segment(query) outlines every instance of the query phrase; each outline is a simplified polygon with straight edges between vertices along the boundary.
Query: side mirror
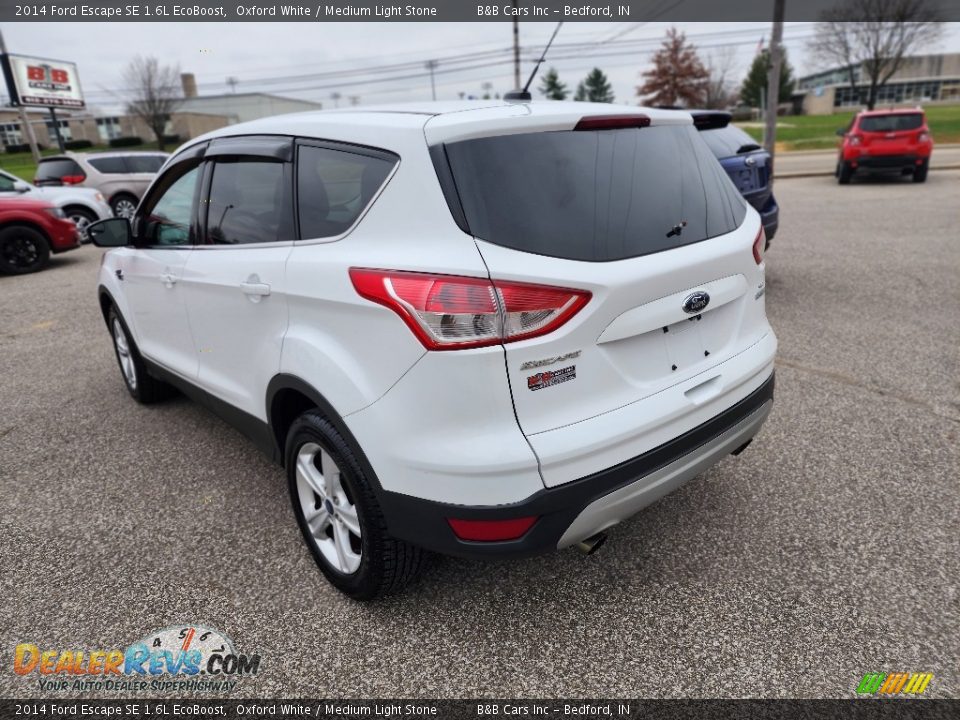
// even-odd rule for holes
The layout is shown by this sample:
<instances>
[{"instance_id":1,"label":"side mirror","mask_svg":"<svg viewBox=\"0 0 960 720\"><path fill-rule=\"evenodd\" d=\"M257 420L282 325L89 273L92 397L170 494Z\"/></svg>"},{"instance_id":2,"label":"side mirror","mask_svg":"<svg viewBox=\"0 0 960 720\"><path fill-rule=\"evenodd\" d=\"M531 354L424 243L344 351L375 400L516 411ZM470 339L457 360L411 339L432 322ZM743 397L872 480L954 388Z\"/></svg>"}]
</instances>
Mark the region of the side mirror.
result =
<instances>
[{"instance_id":1,"label":"side mirror","mask_svg":"<svg viewBox=\"0 0 960 720\"><path fill-rule=\"evenodd\" d=\"M13 184L13 190L18 193L24 193L29 192L31 188L29 184L21 180L16 180Z\"/></svg>"},{"instance_id":2,"label":"side mirror","mask_svg":"<svg viewBox=\"0 0 960 720\"><path fill-rule=\"evenodd\" d=\"M846 130L843 128L841 128L837 130L835 134L840 137L842 137L846 134Z\"/></svg>"},{"instance_id":3,"label":"side mirror","mask_svg":"<svg viewBox=\"0 0 960 720\"><path fill-rule=\"evenodd\" d=\"M132 244L132 232L129 220L123 217L114 217L95 222L87 226L86 231L95 246L102 247L122 247Z\"/></svg>"}]
</instances>

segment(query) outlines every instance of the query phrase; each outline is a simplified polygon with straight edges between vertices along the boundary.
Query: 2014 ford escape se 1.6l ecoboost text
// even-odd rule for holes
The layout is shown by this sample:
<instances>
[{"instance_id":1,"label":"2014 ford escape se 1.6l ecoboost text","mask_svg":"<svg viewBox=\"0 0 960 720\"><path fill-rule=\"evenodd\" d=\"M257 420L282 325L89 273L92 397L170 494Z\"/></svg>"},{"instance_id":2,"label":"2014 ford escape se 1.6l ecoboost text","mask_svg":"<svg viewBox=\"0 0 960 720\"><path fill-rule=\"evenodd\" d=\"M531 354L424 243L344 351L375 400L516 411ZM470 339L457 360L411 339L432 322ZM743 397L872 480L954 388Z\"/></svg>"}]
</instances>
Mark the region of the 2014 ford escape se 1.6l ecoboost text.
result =
<instances>
[{"instance_id":1,"label":"2014 ford escape se 1.6l ecoboost text","mask_svg":"<svg viewBox=\"0 0 960 720\"><path fill-rule=\"evenodd\" d=\"M99 278L99 298L127 389L140 402L158 401L174 385L228 419L285 466L296 519L319 566L335 587L366 599L399 588L416 572L424 549L460 556L520 556L573 545L594 546L605 531L751 441L772 408L775 337L765 317L762 224L703 142L687 113L586 103L514 103L497 101L303 113L234 125L190 142L167 162L131 219L102 220L89 228L96 243L107 248Z\"/></svg>"}]
</instances>

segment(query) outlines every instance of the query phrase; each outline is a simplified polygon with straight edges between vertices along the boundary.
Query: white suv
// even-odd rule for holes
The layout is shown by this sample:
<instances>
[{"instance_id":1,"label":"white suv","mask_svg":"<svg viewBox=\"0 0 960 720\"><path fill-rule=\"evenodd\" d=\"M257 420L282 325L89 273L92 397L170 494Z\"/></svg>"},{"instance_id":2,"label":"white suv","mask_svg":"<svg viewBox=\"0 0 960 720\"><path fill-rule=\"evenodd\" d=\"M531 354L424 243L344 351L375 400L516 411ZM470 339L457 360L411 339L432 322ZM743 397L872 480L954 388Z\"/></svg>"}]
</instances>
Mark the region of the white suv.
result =
<instances>
[{"instance_id":1,"label":"white suv","mask_svg":"<svg viewBox=\"0 0 960 720\"><path fill-rule=\"evenodd\" d=\"M416 573L423 549L461 556L519 556L574 545L593 550L609 528L752 441L772 407L776 340L764 313L763 228L684 113L605 104L497 102L375 108L290 115L230 126L189 143L167 162L131 220L107 219L89 228L96 244L117 248L105 254L99 279L100 302L127 388L139 402L158 401L173 385L226 418L285 466L295 515L316 561L332 584L355 598L369 598L401 587Z\"/></svg>"}]
</instances>

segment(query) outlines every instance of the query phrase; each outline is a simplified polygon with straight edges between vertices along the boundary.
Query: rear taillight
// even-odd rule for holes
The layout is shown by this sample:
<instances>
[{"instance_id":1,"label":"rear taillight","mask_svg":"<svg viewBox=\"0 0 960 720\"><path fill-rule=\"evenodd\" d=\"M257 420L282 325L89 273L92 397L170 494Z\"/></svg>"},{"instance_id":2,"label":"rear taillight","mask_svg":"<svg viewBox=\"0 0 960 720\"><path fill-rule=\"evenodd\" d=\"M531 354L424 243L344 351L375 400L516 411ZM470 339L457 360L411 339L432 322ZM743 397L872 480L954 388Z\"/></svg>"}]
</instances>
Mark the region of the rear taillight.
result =
<instances>
[{"instance_id":1,"label":"rear taillight","mask_svg":"<svg viewBox=\"0 0 960 720\"><path fill-rule=\"evenodd\" d=\"M402 318L428 350L449 350L480 347L521 340L546 334L558 328L570 319L589 301L591 294L585 291L530 284L498 281L492 282L488 279L409 272L351 268L350 277L357 292L363 297L390 308Z\"/></svg>"},{"instance_id":2,"label":"rear taillight","mask_svg":"<svg viewBox=\"0 0 960 720\"><path fill-rule=\"evenodd\" d=\"M637 128L648 127L650 124L650 118L644 115L601 115L603 116L584 117L577 124L573 130L578 131L632 128Z\"/></svg>"},{"instance_id":3,"label":"rear taillight","mask_svg":"<svg viewBox=\"0 0 960 720\"><path fill-rule=\"evenodd\" d=\"M849 144L852 146L859 146L862 142L862 136L858 135L849 135Z\"/></svg>"},{"instance_id":4,"label":"rear taillight","mask_svg":"<svg viewBox=\"0 0 960 720\"><path fill-rule=\"evenodd\" d=\"M65 185L69 185L82 183L85 179L85 175L65 175L60 178L62 183Z\"/></svg>"},{"instance_id":5,"label":"rear taillight","mask_svg":"<svg viewBox=\"0 0 960 720\"><path fill-rule=\"evenodd\" d=\"M471 520L448 518L448 522L456 536L462 540L485 542L515 540L527 533L537 520L537 516L529 516L502 520Z\"/></svg>"},{"instance_id":6,"label":"rear taillight","mask_svg":"<svg viewBox=\"0 0 960 720\"><path fill-rule=\"evenodd\" d=\"M763 261L766 241L764 228L761 226L752 247L753 256L757 265L760 265Z\"/></svg>"},{"instance_id":7,"label":"rear taillight","mask_svg":"<svg viewBox=\"0 0 960 720\"><path fill-rule=\"evenodd\" d=\"M926 143L930 141L930 137L929 133L925 132L920 132L916 140L920 143Z\"/></svg>"}]
</instances>

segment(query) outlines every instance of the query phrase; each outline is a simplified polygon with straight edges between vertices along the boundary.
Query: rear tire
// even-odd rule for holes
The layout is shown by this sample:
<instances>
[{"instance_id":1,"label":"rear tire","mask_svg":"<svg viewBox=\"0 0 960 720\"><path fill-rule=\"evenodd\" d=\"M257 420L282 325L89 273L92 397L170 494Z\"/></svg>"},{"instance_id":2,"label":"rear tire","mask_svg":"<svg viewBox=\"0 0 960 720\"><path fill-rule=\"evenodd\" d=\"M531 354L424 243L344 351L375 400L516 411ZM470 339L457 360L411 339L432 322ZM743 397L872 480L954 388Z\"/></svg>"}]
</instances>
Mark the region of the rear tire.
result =
<instances>
[{"instance_id":1,"label":"rear tire","mask_svg":"<svg viewBox=\"0 0 960 720\"><path fill-rule=\"evenodd\" d=\"M423 550L390 536L372 485L350 448L333 425L315 409L298 416L287 434L285 457L289 490L295 516L304 538L317 564L329 582L340 591L356 600L369 600L401 590L418 575L423 559Z\"/></svg>"},{"instance_id":2,"label":"rear tire","mask_svg":"<svg viewBox=\"0 0 960 720\"><path fill-rule=\"evenodd\" d=\"M31 273L41 270L49 263L50 255L50 246L45 236L39 230L23 225L11 225L0 230L0 272L14 275Z\"/></svg>"},{"instance_id":3,"label":"rear tire","mask_svg":"<svg viewBox=\"0 0 960 720\"><path fill-rule=\"evenodd\" d=\"M111 198L110 205L115 217L123 217L132 218L136 210L138 203L137 197L124 193L120 193Z\"/></svg>"},{"instance_id":4,"label":"rear tire","mask_svg":"<svg viewBox=\"0 0 960 720\"><path fill-rule=\"evenodd\" d=\"M929 168L929 159L925 159L923 163L915 168L913 174L913 182L918 183L922 183L926 181Z\"/></svg>"},{"instance_id":5,"label":"rear tire","mask_svg":"<svg viewBox=\"0 0 960 720\"><path fill-rule=\"evenodd\" d=\"M85 244L90 242L90 237L86 231L86 227L97 220L97 216L89 210L81 207L72 206L65 209L65 215L76 224L81 243Z\"/></svg>"},{"instance_id":6,"label":"rear tire","mask_svg":"<svg viewBox=\"0 0 960 720\"><path fill-rule=\"evenodd\" d=\"M839 184L848 184L852 178L854 171L850 164L845 162L838 163L836 174Z\"/></svg>"},{"instance_id":7,"label":"rear tire","mask_svg":"<svg viewBox=\"0 0 960 720\"><path fill-rule=\"evenodd\" d=\"M130 395L139 403L150 404L166 399L173 394L173 387L149 375L142 358L123 319L112 305L108 312L108 327L112 336L115 353L124 382Z\"/></svg>"}]
</instances>

